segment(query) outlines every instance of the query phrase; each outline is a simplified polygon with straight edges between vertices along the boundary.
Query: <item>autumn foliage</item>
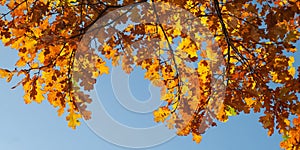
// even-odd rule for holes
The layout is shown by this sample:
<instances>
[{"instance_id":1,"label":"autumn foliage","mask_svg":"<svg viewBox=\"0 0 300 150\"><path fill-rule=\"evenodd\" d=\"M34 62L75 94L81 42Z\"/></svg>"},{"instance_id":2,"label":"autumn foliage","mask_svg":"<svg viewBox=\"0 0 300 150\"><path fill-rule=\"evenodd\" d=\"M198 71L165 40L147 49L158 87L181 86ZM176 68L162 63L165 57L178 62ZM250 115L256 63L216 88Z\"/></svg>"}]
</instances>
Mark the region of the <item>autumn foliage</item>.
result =
<instances>
[{"instance_id":1,"label":"autumn foliage","mask_svg":"<svg viewBox=\"0 0 300 150\"><path fill-rule=\"evenodd\" d=\"M68 127L75 128L80 125L79 118L90 119L92 114L87 107L93 100L83 91L90 91L101 75L108 74L111 66L121 66L126 73L131 73L134 66L138 66L145 70L145 79L150 80L152 84L161 88L161 100L166 103L153 112L155 122L165 122L169 128L176 128L178 135L193 135L193 140L198 143L207 129L212 126L216 126L219 121L226 122L229 116L234 116L241 113L264 112L259 120L264 128L268 130L269 137L277 130L284 138L280 145L284 149L293 150L300 149L300 103L299 99L300 83L300 69L293 66L295 60L292 54L296 52L296 43L299 39L300 1L292 0L253 1L247 0L165 0L161 1L125 0L121 1L109 0L1 0L0 27L0 37L4 45L17 50L19 58L15 64L16 70L0 69L0 77L10 82L14 76L19 76L23 79L13 87L22 86L24 90L24 100L26 104L34 102L40 103L46 99L57 111L59 116L67 112ZM117 14L114 26L125 23L130 19L131 23L122 30L109 36L109 29L102 29L99 33L89 32L94 29L94 25L101 24L98 19L119 8L133 9L131 13ZM180 8L193 15L188 17L184 11L176 15L170 15L171 11L166 8L170 6ZM198 20L207 30L197 27L185 30L189 21ZM145 17L151 18L156 21L141 24L135 24ZM144 3L148 4L150 9L139 9L133 6ZM99 45L94 49L88 45L93 40L97 40ZM89 41L82 41L87 34L94 38ZM164 7L154 6L155 2L162 3ZM149 41L137 45L133 44L139 41ZM162 23L167 19L175 24ZM202 37L209 32L212 36ZM160 39L156 43L153 39ZM188 66L192 63L197 65ZM199 32L203 35L195 34Z\"/></svg>"}]
</instances>

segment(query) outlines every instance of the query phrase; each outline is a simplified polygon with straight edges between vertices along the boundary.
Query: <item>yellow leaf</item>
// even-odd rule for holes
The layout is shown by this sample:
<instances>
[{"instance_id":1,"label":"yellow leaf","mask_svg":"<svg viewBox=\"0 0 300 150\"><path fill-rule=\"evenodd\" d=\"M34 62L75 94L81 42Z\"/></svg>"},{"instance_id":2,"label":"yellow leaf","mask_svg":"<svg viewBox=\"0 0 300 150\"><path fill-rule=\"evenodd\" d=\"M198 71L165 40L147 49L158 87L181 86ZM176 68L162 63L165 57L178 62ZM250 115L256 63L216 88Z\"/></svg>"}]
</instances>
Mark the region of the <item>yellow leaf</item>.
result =
<instances>
[{"instance_id":1,"label":"yellow leaf","mask_svg":"<svg viewBox=\"0 0 300 150\"><path fill-rule=\"evenodd\" d=\"M167 100L175 98L174 97L174 95L170 93L168 93L161 96L162 101L163 100Z\"/></svg>"},{"instance_id":2,"label":"yellow leaf","mask_svg":"<svg viewBox=\"0 0 300 150\"><path fill-rule=\"evenodd\" d=\"M290 56L289 58L288 65L291 66L293 65L294 61L295 61L293 56Z\"/></svg>"},{"instance_id":3,"label":"yellow leaf","mask_svg":"<svg viewBox=\"0 0 300 150\"><path fill-rule=\"evenodd\" d=\"M147 72L145 72L145 74L144 78L151 80L155 80L160 78L160 74L158 73L157 69L159 66L159 60L157 60L155 59L153 64L151 64L147 70Z\"/></svg>"},{"instance_id":4,"label":"yellow leaf","mask_svg":"<svg viewBox=\"0 0 300 150\"><path fill-rule=\"evenodd\" d=\"M39 67L39 64L37 63L33 63L31 66L31 68L35 68L35 69Z\"/></svg>"},{"instance_id":5,"label":"yellow leaf","mask_svg":"<svg viewBox=\"0 0 300 150\"><path fill-rule=\"evenodd\" d=\"M145 26L145 32L148 33L155 33L157 28L156 26L152 25L149 25Z\"/></svg>"},{"instance_id":6,"label":"yellow leaf","mask_svg":"<svg viewBox=\"0 0 300 150\"><path fill-rule=\"evenodd\" d=\"M1 39L3 43L4 44L5 44L10 41L10 38L6 38L4 35Z\"/></svg>"},{"instance_id":7,"label":"yellow leaf","mask_svg":"<svg viewBox=\"0 0 300 150\"><path fill-rule=\"evenodd\" d=\"M270 71L270 75L272 76L272 81L277 82L275 83L279 83L283 80L279 80L278 77L278 73L276 72Z\"/></svg>"},{"instance_id":8,"label":"yellow leaf","mask_svg":"<svg viewBox=\"0 0 300 150\"><path fill-rule=\"evenodd\" d=\"M288 64L290 68L288 71L290 75L294 77L295 75L295 71L296 73L295 67L293 65L294 61L295 61L293 56L290 56L289 59Z\"/></svg>"},{"instance_id":9,"label":"yellow leaf","mask_svg":"<svg viewBox=\"0 0 300 150\"><path fill-rule=\"evenodd\" d=\"M44 63L45 59L45 54L44 56L43 50L42 52L38 54L38 60L41 62L39 63Z\"/></svg>"},{"instance_id":10,"label":"yellow leaf","mask_svg":"<svg viewBox=\"0 0 300 150\"><path fill-rule=\"evenodd\" d=\"M178 107L179 103L178 99L172 106L172 111L175 111Z\"/></svg>"},{"instance_id":11,"label":"yellow leaf","mask_svg":"<svg viewBox=\"0 0 300 150\"><path fill-rule=\"evenodd\" d=\"M24 47L28 50L30 50L30 52L35 52L32 50L34 47L36 43L37 45L37 41L29 38L27 36L24 41L25 43Z\"/></svg>"},{"instance_id":12,"label":"yellow leaf","mask_svg":"<svg viewBox=\"0 0 300 150\"><path fill-rule=\"evenodd\" d=\"M154 117L154 121L157 122L164 122L166 118L170 115L171 112L170 112L169 108L165 107L161 107L153 112Z\"/></svg>"},{"instance_id":13,"label":"yellow leaf","mask_svg":"<svg viewBox=\"0 0 300 150\"><path fill-rule=\"evenodd\" d=\"M10 73L6 80L6 82L10 82L13 76L13 73Z\"/></svg>"},{"instance_id":14,"label":"yellow leaf","mask_svg":"<svg viewBox=\"0 0 300 150\"><path fill-rule=\"evenodd\" d=\"M109 67L106 66L104 61L100 61L102 62L96 62L96 66L95 67L100 71L100 75L105 74L103 73L108 74L109 74Z\"/></svg>"},{"instance_id":15,"label":"yellow leaf","mask_svg":"<svg viewBox=\"0 0 300 150\"><path fill-rule=\"evenodd\" d=\"M6 81L9 82L10 82L13 76L13 73L8 70L4 69L0 69L0 78L6 78Z\"/></svg>"},{"instance_id":16,"label":"yellow leaf","mask_svg":"<svg viewBox=\"0 0 300 150\"><path fill-rule=\"evenodd\" d=\"M58 116L61 116L64 112L64 108L62 106L61 108L57 110L58 114Z\"/></svg>"},{"instance_id":17,"label":"yellow leaf","mask_svg":"<svg viewBox=\"0 0 300 150\"><path fill-rule=\"evenodd\" d=\"M10 72L9 70L4 69L0 69L0 76L1 78L5 78L9 76Z\"/></svg>"},{"instance_id":18,"label":"yellow leaf","mask_svg":"<svg viewBox=\"0 0 300 150\"><path fill-rule=\"evenodd\" d=\"M180 43L178 47L176 48L185 52L189 55L190 55L191 58L196 57L197 57L197 49L195 45L191 43L193 42L188 38L183 38Z\"/></svg>"},{"instance_id":19,"label":"yellow leaf","mask_svg":"<svg viewBox=\"0 0 300 150\"><path fill-rule=\"evenodd\" d=\"M16 1L12 0L7 4L8 8L13 9L15 4L15 2Z\"/></svg>"},{"instance_id":20,"label":"yellow leaf","mask_svg":"<svg viewBox=\"0 0 300 150\"><path fill-rule=\"evenodd\" d=\"M43 31L39 28L31 28L32 33L33 31L34 37L35 35L38 39L42 34L41 32Z\"/></svg>"},{"instance_id":21,"label":"yellow leaf","mask_svg":"<svg viewBox=\"0 0 300 150\"><path fill-rule=\"evenodd\" d=\"M203 5L200 6L200 11L202 11L202 12L206 10L206 7ZM203 17L206 18L208 17Z\"/></svg>"},{"instance_id":22,"label":"yellow leaf","mask_svg":"<svg viewBox=\"0 0 300 150\"><path fill-rule=\"evenodd\" d=\"M226 115L225 106L226 105L222 104L218 107L220 107L218 113L217 111L217 116L216 117L219 121L223 122L227 122L228 120L228 116Z\"/></svg>"},{"instance_id":23,"label":"yellow leaf","mask_svg":"<svg viewBox=\"0 0 300 150\"><path fill-rule=\"evenodd\" d=\"M28 104L32 102L31 98L30 97L29 93L26 93L23 97L25 104Z\"/></svg>"},{"instance_id":24,"label":"yellow leaf","mask_svg":"<svg viewBox=\"0 0 300 150\"><path fill-rule=\"evenodd\" d=\"M36 80L36 86L34 90L36 90L36 95L35 93L34 101L40 104L45 98L44 98L43 94L45 93L42 86L40 77L39 79Z\"/></svg>"},{"instance_id":25,"label":"yellow leaf","mask_svg":"<svg viewBox=\"0 0 300 150\"><path fill-rule=\"evenodd\" d=\"M70 110L70 112L68 116L67 115L66 119L68 122L68 126L74 129L76 129L76 126L80 126L80 123L78 119L81 118L81 115L74 112L74 110Z\"/></svg>"},{"instance_id":26,"label":"yellow leaf","mask_svg":"<svg viewBox=\"0 0 300 150\"><path fill-rule=\"evenodd\" d=\"M40 103L45 99L43 95L44 91L40 89L41 87L42 86L38 85L36 90L37 92L36 96L35 97L35 101L38 103Z\"/></svg>"},{"instance_id":27,"label":"yellow leaf","mask_svg":"<svg viewBox=\"0 0 300 150\"><path fill-rule=\"evenodd\" d=\"M202 136L195 133L192 133L193 139L193 141L197 142L195 143L200 143L202 139Z\"/></svg>"},{"instance_id":28,"label":"yellow leaf","mask_svg":"<svg viewBox=\"0 0 300 150\"><path fill-rule=\"evenodd\" d=\"M190 48L185 49L187 53L188 54L189 54L191 58L197 57L197 49L195 45L194 44L189 47Z\"/></svg>"},{"instance_id":29,"label":"yellow leaf","mask_svg":"<svg viewBox=\"0 0 300 150\"><path fill-rule=\"evenodd\" d=\"M293 78L295 75L295 71L296 73L295 67L291 67L288 71L291 76L292 74Z\"/></svg>"},{"instance_id":30,"label":"yellow leaf","mask_svg":"<svg viewBox=\"0 0 300 150\"><path fill-rule=\"evenodd\" d=\"M60 106L60 104L57 100L56 102L57 97L56 94L58 94L54 91L50 91L47 96L47 101L48 99L49 103L55 107Z\"/></svg>"},{"instance_id":31,"label":"yellow leaf","mask_svg":"<svg viewBox=\"0 0 300 150\"><path fill-rule=\"evenodd\" d=\"M178 36L181 35L181 31L177 29L174 29L173 34L174 36Z\"/></svg>"},{"instance_id":32,"label":"yellow leaf","mask_svg":"<svg viewBox=\"0 0 300 150\"><path fill-rule=\"evenodd\" d=\"M201 60L198 64L198 68L197 70L199 74L201 80L204 82L207 80L207 77L210 73L210 69L208 64L205 60Z\"/></svg>"},{"instance_id":33,"label":"yellow leaf","mask_svg":"<svg viewBox=\"0 0 300 150\"><path fill-rule=\"evenodd\" d=\"M230 63L234 63L238 62L238 60L234 58L230 58Z\"/></svg>"},{"instance_id":34,"label":"yellow leaf","mask_svg":"<svg viewBox=\"0 0 300 150\"><path fill-rule=\"evenodd\" d=\"M15 66L20 67L24 67L26 64L26 62L24 58L22 57L16 62Z\"/></svg>"},{"instance_id":35,"label":"yellow leaf","mask_svg":"<svg viewBox=\"0 0 300 150\"><path fill-rule=\"evenodd\" d=\"M250 88L255 89L256 85L256 81L253 81L252 86L252 87Z\"/></svg>"},{"instance_id":36,"label":"yellow leaf","mask_svg":"<svg viewBox=\"0 0 300 150\"><path fill-rule=\"evenodd\" d=\"M16 49L20 49L21 48L21 44L24 38L25 37L21 37L17 39L11 46L11 48Z\"/></svg>"},{"instance_id":37,"label":"yellow leaf","mask_svg":"<svg viewBox=\"0 0 300 150\"><path fill-rule=\"evenodd\" d=\"M254 100L251 98L246 98L244 99L246 103L246 104L250 106L251 105L256 102L254 101L256 100Z\"/></svg>"},{"instance_id":38,"label":"yellow leaf","mask_svg":"<svg viewBox=\"0 0 300 150\"><path fill-rule=\"evenodd\" d=\"M284 119L284 121L286 124L286 125L290 126L290 121L288 119Z\"/></svg>"}]
</instances>

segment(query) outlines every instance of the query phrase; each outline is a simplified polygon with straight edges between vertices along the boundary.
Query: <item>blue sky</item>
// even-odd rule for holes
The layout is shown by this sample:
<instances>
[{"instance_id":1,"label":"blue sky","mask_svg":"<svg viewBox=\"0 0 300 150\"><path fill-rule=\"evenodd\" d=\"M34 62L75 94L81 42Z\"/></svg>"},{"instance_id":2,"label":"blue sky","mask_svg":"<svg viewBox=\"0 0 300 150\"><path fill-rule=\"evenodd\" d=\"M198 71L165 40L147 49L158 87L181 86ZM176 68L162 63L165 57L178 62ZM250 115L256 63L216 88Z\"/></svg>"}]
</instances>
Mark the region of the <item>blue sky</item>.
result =
<instances>
[{"instance_id":1,"label":"blue sky","mask_svg":"<svg viewBox=\"0 0 300 150\"><path fill-rule=\"evenodd\" d=\"M7 83L3 80L0 80L0 95L2 104L0 106L0 113L3 117L0 126L0 149L11 150L35 150L39 149L48 150L58 149L71 150L77 150L86 149L95 150L99 149L116 150L128 149L129 148L120 147L110 143L100 138L90 130L86 124L82 121L82 125L75 130L68 128L64 117L58 117L55 109L45 101L41 104L37 104L33 103L28 105L24 104L22 97L23 93L22 88L10 89L19 79L14 78L11 83ZM182 149L231 150L241 150L266 149L279 150L279 144L282 136L275 133L272 137L267 137L267 131L263 129L261 125L258 121L259 114L252 114L250 115L241 115L236 117L232 117L227 123L220 124L216 127L209 129L203 138L201 144L195 144L190 137L176 137L166 143L147 149L156 150L171 149L178 150ZM123 123L135 126L141 126L145 125L143 121L135 120L130 116L135 114L126 113L120 105L113 101L117 100L109 95L110 88L105 87L108 76L101 79L104 86L97 89L101 96L108 100L103 103L111 116ZM0 58L1 67L12 68L17 58L17 51L5 47L1 44L0 49L1 53ZM143 99L140 94L145 94L145 99L147 99L147 92L141 89L148 86L148 82L144 82L140 79L134 80L139 82L132 83L132 90L140 90L132 93L139 99ZM150 113L144 115L148 120L145 124L151 123ZM109 91L100 92L105 88ZM131 119L126 119L126 117L131 117Z\"/></svg>"}]
</instances>

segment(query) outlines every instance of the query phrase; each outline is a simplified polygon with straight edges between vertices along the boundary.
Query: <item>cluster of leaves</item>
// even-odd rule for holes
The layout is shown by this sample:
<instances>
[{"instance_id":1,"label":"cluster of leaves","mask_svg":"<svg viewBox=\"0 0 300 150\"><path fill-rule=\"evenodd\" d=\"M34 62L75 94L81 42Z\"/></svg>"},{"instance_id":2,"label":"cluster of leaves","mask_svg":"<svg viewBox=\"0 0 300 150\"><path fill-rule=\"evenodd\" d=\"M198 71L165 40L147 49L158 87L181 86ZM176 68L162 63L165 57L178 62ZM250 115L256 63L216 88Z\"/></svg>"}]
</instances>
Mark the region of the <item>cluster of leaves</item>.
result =
<instances>
[{"instance_id":1,"label":"cluster of leaves","mask_svg":"<svg viewBox=\"0 0 300 150\"><path fill-rule=\"evenodd\" d=\"M80 123L79 118L91 119L91 112L87 110L87 105L93 101L84 91L91 91L99 76L109 73L108 61L112 62L113 66L122 65L123 70L128 73L132 71L134 65L146 70L145 79L150 80L152 84L161 88L161 98L165 103L153 113L155 122L166 122L169 128L176 128L179 135L193 134L193 140L199 143L207 128L216 125L215 119L223 122L227 121L229 116L245 113L264 111L264 115L259 120L270 136L274 133L275 127L285 138L279 146L286 149L300 149L300 143L299 137L300 133L299 117L300 113L300 103L297 95L300 89L300 68L296 69L293 65L294 57L288 57L287 54L296 52L295 44L299 39L300 2L295 0L252 1L248 0L230 0L226 1L190 0L182 1L172 0L154 1L164 4L155 6L154 2L127 0L16 0L11 1L1 0L1 5L6 6L8 12L0 14L0 36L3 43L18 51L19 60L15 64L16 70L0 69L0 78L6 78L8 82L15 76L21 76L22 80L14 88L22 84L24 91L24 99L25 103L35 102L40 103L46 98L51 105L58 108L58 115L62 115L67 109L68 113L67 118L69 126L75 129ZM101 24L98 20L112 11L123 8L122 14L116 14L111 18L115 18L111 28L131 22L124 30L115 32L108 28L94 32ZM185 30L189 23L198 20L213 36L213 41L194 33L209 33L201 28L191 28ZM170 12L169 7L181 8L193 16L183 12ZM134 6L143 3L148 3L150 9L140 9ZM155 21L148 21L143 24L136 24L144 21L140 18L151 18ZM91 46L91 41L96 41L97 49ZM190 67L189 63L196 63L196 67ZM290 118L298 116L291 124ZM276 83L277 87L273 88L271 83ZM94 38L82 38L89 35ZM175 24L170 25L168 21Z\"/></svg>"}]
</instances>

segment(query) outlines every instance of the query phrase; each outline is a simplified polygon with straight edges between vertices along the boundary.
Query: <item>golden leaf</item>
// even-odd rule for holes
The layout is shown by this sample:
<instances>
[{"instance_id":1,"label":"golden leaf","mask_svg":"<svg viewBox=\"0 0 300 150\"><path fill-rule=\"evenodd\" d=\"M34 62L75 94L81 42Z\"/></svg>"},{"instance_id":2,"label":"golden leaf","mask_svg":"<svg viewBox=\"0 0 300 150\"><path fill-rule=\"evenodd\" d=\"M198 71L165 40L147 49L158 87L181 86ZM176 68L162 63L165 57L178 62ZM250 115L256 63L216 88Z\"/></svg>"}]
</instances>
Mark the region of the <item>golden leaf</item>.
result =
<instances>
[{"instance_id":1,"label":"golden leaf","mask_svg":"<svg viewBox=\"0 0 300 150\"><path fill-rule=\"evenodd\" d=\"M74 110L70 110L69 114L66 116L66 120L68 121L68 126L74 129L76 129L77 126L80 126L80 123L78 119L82 118L81 117L81 115L74 112Z\"/></svg>"},{"instance_id":2,"label":"golden leaf","mask_svg":"<svg viewBox=\"0 0 300 150\"><path fill-rule=\"evenodd\" d=\"M202 136L195 133L192 133L193 139L193 141L197 142L195 143L200 143L202 139Z\"/></svg>"},{"instance_id":3,"label":"golden leaf","mask_svg":"<svg viewBox=\"0 0 300 150\"><path fill-rule=\"evenodd\" d=\"M159 108L153 112L154 117L154 121L157 122L164 122L168 116L169 116L171 112L170 112L169 108L165 107L161 107Z\"/></svg>"},{"instance_id":4,"label":"golden leaf","mask_svg":"<svg viewBox=\"0 0 300 150\"><path fill-rule=\"evenodd\" d=\"M10 82L11 81L13 74L12 72L6 69L1 69L0 67L0 78L6 78L7 80L5 81Z\"/></svg>"}]
</instances>

